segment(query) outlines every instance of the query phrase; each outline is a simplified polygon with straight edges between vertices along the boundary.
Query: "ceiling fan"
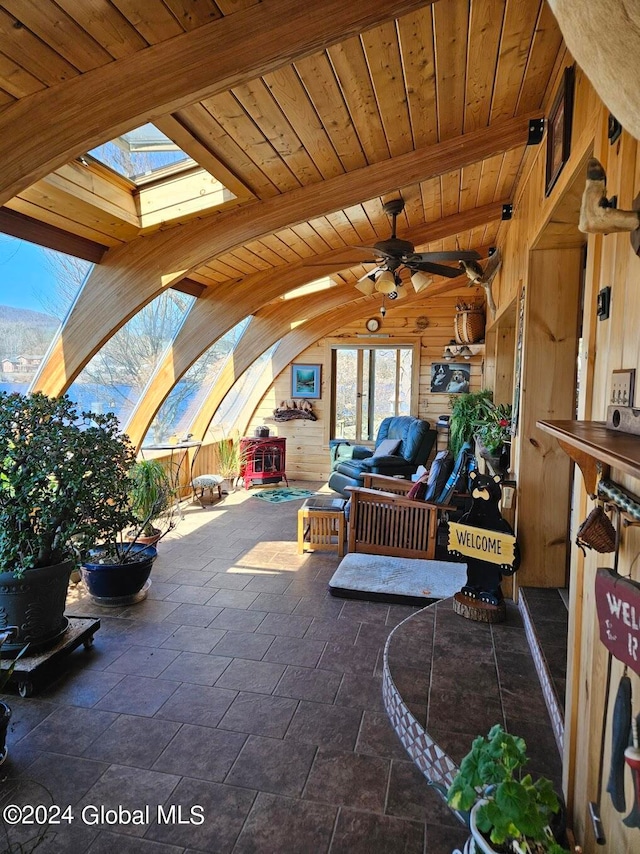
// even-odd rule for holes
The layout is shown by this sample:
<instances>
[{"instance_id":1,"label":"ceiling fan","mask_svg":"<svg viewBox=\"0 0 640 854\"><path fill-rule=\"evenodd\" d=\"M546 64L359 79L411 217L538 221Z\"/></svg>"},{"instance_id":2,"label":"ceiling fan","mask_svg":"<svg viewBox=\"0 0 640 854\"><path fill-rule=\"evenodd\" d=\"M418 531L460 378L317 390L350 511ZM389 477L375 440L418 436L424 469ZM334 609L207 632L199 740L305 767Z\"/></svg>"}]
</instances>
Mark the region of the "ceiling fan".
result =
<instances>
[{"instance_id":1,"label":"ceiling fan","mask_svg":"<svg viewBox=\"0 0 640 854\"><path fill-rule=\"evenodd\" d=\"M401 197L384 203L383 210L392 220L390 238L376 242L372 247L352 247L357 251L362 251L374 256L368 259L349 262L355 264L376 264L375 268L363 276L355 286L366 295L370 295L376 291L393 299L400 298L407 293L401 290L403 285L400 270L404 267L410 271L411 283L417 293L432 284L433 275L455 278L461 275L461 268L457 265L453 267L437 262L450 261L470 261L480 259L480 254L474 250L437 251L416 253L412 242L398 238L396 233L397 217L404 210L405 204Z\"/></svg>"}]
</instances>

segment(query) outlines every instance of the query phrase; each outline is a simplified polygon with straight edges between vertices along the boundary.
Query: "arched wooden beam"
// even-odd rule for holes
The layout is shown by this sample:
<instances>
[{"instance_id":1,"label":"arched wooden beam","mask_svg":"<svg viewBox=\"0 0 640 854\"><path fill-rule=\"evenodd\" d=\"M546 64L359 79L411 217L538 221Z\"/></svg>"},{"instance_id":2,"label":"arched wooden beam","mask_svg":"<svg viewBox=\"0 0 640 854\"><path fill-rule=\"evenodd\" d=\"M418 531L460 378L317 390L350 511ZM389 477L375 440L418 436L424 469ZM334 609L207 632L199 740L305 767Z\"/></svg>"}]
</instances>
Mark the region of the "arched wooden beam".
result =
<instances>
[{"instance_id":1,"label":"arched wooden beam","mask_svg":"<svg viewBox=\"0 0 640 854\"><path fill-rule=\"evenodd\" d=\"M345 325L345 314L349 323L369 315L373 304L378 305L379 296L359 299L332 308L298 326L292 330L278 329L276 313L265 319L266 323L256 323L252 334L248 328L242 340L242 352L235 351L232 364L227 365L215 383L189 427L195 438L203 439L218 407L239 377L260 355L277 341L281 341L272 359L273 371L261 379L249 399L254 402L251 412L266 392L269 384L298 354L317 341ZM410 296L399 304L400 309L418 303L426 306L431 299L460 286L460 280L449 279L430 287L427 298L424 293ZM240 425L240 433L246 429L246 423ZM393 312L395 306L388 309ZM247 410L248 404L242 410Z\"/></svg>"},{"instance_id":2,"label":"arched wooden beam","mask_svg":"<svg viewBox=\"0 0 640 854\"><path fill-rule=\"evenodd\" d=\"M148 121L247 82L407 12L429 5L434 0L316 0L310 5L294 0L265 0L173 38L23 98L0 113L0 205L42 177L99 144Z\"/></svg>"},{"instance_id":3,"label":"arched wooden beam","mask_svg":"<svg viewBox=\"0 0 640 854\"><path fill-rule=\"evenodd\" d=\"M301 263L254 274L234 283L223 283L208 288L189 313L179 331L172 346L154 372L143 395L131 413L125 429L135 446L140 444L156 414L173 387L197 359L220 337L247 316L253 314L266 304L290 290L332 271L339 262L332 260L344 255L342 248L319 256L318 266L309 267ZM407 232L406 237L416 243L422 241L442 239L501 218L502 203L495 203L460 214L452 215L432 224L421 225Z\"/></svg>"},{"instance_id":4,"label":"arched wooden beam","mask_svg":"<svg viewBox=\"0 0 640 854\"><path fill-rule=\"evenodd\" d=\"M527 125L523 118L502 124L502 139L490 128L491 136L466 135L456 146L454 141L416 152L333 179L228 213L193 221L134 241L130 244L109 251L101 265L93 270L34 379L31 389L55 396L68 389L82 369L109 338L140 309L173 283L186 275L186 267L195 268L222 251L290 224L287 212L291 201L295 222L299 221L303 202L311 218L356 202L358 198L371 197L425 178L423 169L430 175L453 168L449 146L462 151L456 162L475 156L468 138L475 137L480 160L488 155L488 149L506 150L524 142L522 134ZM502 203L496 203L449 217L425 227L420 239L429 240L449 235L495 220L502 214ZM306 268L318 275L318 268ZM244 210L254 212L248 218ZM395 171L387 166L396 163Z\"/></svg>"},{"instance_id":5,"label":"arched wooden beam","mask_svg":"<svg viewBox=\"0 0 640 854\"><path fill-rule=\"evenodd\" d=\"M136 447L140 446L153 419L175 385L197 359L236 323L229 324L232 317L242 319L248 315L234 289L226 294L226 301L221 304L220 299L210 298L200 300L193 308L179 332L173 345L133 411L124 429ZM229 362L223 367L222 374L228 371L235 373L234 366L245 363L243 355L247 350L247 339L250 343L250 352L254 353L253 341L267 340L264 350L290 330L292 323L319 313L329 306L343 305L361 294L349 285L342 285L318 293L268 305L252 318L236 346ZM271 287L277 286L275 277L271 275ZM252 354L252 361L258 356Z\"/></svg>"}]
</instances>

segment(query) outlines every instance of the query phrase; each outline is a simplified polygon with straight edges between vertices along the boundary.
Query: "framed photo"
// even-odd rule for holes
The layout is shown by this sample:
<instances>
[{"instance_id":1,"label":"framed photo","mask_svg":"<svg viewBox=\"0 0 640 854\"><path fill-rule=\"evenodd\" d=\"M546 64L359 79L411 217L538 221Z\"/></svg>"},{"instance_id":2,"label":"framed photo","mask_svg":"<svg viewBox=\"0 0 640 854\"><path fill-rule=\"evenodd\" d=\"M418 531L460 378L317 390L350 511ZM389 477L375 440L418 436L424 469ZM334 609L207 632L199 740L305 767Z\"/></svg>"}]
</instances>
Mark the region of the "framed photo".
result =
<instances>
[{"instance_id":1,"label":"framed photo","mask_svg":"<svg viewBox=\"0 0 640 854\"><path fill-rule=\"evenodd\" d=\"M574 67L570 66L565 69L562 81L548 117L547 138L545 196L549 195L570 155L574 81Z\"/></svg>"},{"instance_id":2,"label":"framed photo","mask_svg":"<svg viewBox=\"0 0 640 854\"><path fill-rule=\"evenodd\" d=\"M448 362L440 363L432 363L431 368L431 374L430 393L444 393L448 394L465 393L470 392L470 370L468 364L461 364Z\"/></svg>"},{"instance_id":3,"label":"framed photo","mask_svg":"<svg viewBox=\"0 0 640 854\"><path fill-rule=\"evenodd\" d=\"M321 364L310 365L293 363L292 366L292 398L301 398L317 399L321 398Z\"/></svg>"}]
</instances>

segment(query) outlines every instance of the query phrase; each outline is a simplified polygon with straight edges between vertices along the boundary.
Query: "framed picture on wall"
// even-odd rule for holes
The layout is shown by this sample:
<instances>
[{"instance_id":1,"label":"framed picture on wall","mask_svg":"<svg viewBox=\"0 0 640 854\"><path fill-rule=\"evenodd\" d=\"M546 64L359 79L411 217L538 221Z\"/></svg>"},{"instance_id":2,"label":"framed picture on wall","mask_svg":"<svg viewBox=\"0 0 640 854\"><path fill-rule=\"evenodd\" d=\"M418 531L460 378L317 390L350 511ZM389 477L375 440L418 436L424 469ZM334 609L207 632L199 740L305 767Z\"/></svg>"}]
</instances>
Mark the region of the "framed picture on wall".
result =
<instances>
[{"instance_id":1,"label":"framed picture on wall","mask_svg":"<svg viewBox=\"0 0 640 854\"><path fill-rule=\"evenodd\" d=\"M545 196L549 195L570 155L574 81L574 67L570 66L565 69L562 81L547 120L546 174L545 187Z\"/></svg>"},{"instance_id":2,"label":"framed picture on wall","mask_svg":"<svg viewBox=\"0 0 640 854\"><path fill-rule=\"evenodd\" d=\"M466 393L470 391L470 372L468 364L461 364L448 362L440 363L432 363L431 368L431 372L430 393L445 393L449 394Z\"/></svg>"},{"instance_id":3,"label":"framed picture on wall","mask_svg":"<svg viewBox=\"0 0 640 854\"><path fill-rule=\"evenodd\" d=\"M292 397L297 398L301 397L312 399L317 399L321 398L321 364L314 365L294 363L292 366Z\"/></svg>"}]
</instances>

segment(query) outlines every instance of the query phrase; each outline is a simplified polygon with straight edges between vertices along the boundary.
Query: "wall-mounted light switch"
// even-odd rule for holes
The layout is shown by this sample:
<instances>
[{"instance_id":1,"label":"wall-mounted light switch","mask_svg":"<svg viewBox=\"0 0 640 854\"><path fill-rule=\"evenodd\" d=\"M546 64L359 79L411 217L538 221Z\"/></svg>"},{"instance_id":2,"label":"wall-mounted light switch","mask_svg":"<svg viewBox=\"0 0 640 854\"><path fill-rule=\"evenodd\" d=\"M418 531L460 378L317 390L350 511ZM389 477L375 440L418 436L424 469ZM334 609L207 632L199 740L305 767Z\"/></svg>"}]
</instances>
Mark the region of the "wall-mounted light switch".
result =
<instances>
[{"instance_id":1,"label":"wall-mounted light switch","mask_svg":"<svg viewBox=\"0 0 640 854\"><path fill-rule=\"evenodd\" d=\"M634 403L635 369L613 370L612 376L610 400L610 404L626 407L632 407Z\"/></svg>"}]
</instances>

